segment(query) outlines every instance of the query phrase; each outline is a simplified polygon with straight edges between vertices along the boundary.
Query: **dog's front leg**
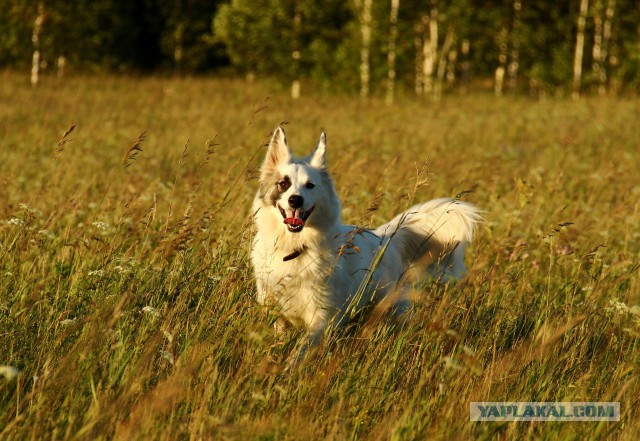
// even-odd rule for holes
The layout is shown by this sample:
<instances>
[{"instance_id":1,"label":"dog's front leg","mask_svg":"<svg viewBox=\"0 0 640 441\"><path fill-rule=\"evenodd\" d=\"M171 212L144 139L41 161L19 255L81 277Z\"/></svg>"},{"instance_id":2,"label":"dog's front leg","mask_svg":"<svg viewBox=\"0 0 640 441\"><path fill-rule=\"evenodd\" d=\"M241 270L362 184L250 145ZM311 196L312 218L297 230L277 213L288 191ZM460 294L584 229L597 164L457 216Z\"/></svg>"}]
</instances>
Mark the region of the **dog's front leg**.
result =
<instances>
[{"instance_id":1,"label":"dog's front leg","mask_svg":"<svg viewBox=\"0 0 640 441\"><path fill-rule=\"evenodd\" d=\"M318 345L318 344L322 339L327 329L326 323L324 326L319 326L317 327L306 335L298 348L294 349L288 358L286 369L284 370L288 371L297 366L303 361L309 350Z\"/></svg>"},{"instance_id":2,"label":"dog's front leg","mask_svg":"<svg viewBox=\"0 0 640 441\"><path fill-rule=\"evenodd\" d=\"M302 362L309 351L318 345L329 330L338 330L344 327L349 318L345 313L338 313L332 320L328 320L325 318L315 320L312 324L309 331L298 348L289 356L286 369L287 371L297 366Z\"/></svg>"}]
</instances>

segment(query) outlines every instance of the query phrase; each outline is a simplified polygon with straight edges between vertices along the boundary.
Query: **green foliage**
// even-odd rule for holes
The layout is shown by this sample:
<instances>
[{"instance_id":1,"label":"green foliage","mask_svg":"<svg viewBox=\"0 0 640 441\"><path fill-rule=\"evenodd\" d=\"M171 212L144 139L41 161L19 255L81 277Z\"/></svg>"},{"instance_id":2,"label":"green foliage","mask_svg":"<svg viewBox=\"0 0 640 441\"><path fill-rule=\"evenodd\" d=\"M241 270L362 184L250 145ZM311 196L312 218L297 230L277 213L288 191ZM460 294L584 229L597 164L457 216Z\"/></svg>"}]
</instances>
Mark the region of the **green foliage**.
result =
<instances>
[{"instance_id":1,"label":"green foliage","mask_svg":"<svg viewBox=\"0 0 640 441\"><path fill-rule=\"evenodd\" d=\"M142 2L114 2L110 0L84 0L72 2L54 0L45 3L46 18L43 33L43 54L49 58L64 55L71 65L106 67L111 69L144 68L154 67L159 54L159 30L157 24L158 14Z\"/></svg>"},{"instance_id":2,"label":"green foliage","mask_svg":"<svg viewBox=\"0 0 640 441\"><path fill-rule=\"evenodd\" d=\"M199 70L225 63L225 55L211 43L210 24L219 2L205 2L194 0L167 1L161 0L123 2L110 0L82 0L71 2L60 0L44 1L45 13L41 46L45 63L53 67L58 56L65 56L71 66L120 70L133 69L152 69L174 66L176 40L179 38L183 47L183 60L180 67L192 71ZM24 66L30 62L32 49L31 34L36 17L38 1L25 2L6 0L0 6L0 23L7 26L0 26L0 65L13 65Z\"/></svg>"},{"instance_id":3,"label":"green foliage","mask_svg":"<svg viewBox=\"0 0 640 441\"><path fill-rule=\"evenodd\" d=\"M181 72L223 69L277 78L285 84L295 78L302 79L315 88L334 91L355 91L359 89L361 34L360 13L356 1L272 0L178 0L141 0L126 2L110 0L80 1L44 0L46 15L42 36L43 66L54 67L59 56L66 56L69 67L120 70L138 70L171 69ZM500 45L506 41L508 62L514 61L513 54L518 53L518 90L535 94L570 89L572 82L579 2L542 2L520 1L521 9L516 14L513 0L470 0L440 1L401 0L399 11L396 69L400 92L413 91L421 50L428 33L426 24L433 5L438 10L438 63L448 62L450 56L456 60L449 70L466 87L489 84L499 66ZM615 4L609 39L603 43L607 55L601 66L606 72L606 86L610 91L638 90L640 74L638 45L640 13L635 0L601 0L592 2L587 16L583 65L584 90L600 90L599 76L594 73L593 51L596 38L596 19L604 20L607 5ZM31 34L37 13L37 1L4 0L0 5L0 66L28 67L32 53ZM372 8L370 63L371 91L380 93L386 87L390 1L375 1ZM453 38L447 53L442 53L444 41ZM460 52L467 43L471 50L466 57ZM295 24L296 9L300 18L299 26Z\"/></svg>"},{"instance_id":4,"label":"green foliage","mask_svg":"<svg viewBox=\"0 0 640 441\"><path fill-rule=\"evenodd\" d=\"M20 2L4 1L0 3L0 66L13 65L21 67L27 66L31 59L31 52L32 48L31 39L32 24L30 21L32 16L33 8L30 8L28 3Z\"/></svg>"},{"instance_id":5,"label":"green foliage","mask_svg":"<svg viewBox=\"0 0 640 441\"><path fill-rule=\"evenodd\" d=\"M544 5L537 3L526 4L522 12L522 28L520 32L522 43L520 47L522 68L529 73L531 81L543 88L551 88L565 85L571 77L573 66L573 53L575 46L575 20L567 20L566 17L572 17L572 4L560 2L555 2ZM548 20L547 26L542 27L537 24Z\"/></svg>"},{"instance_id":6,"label":"green foliage","mask_svg":"<svg viewBox=\"0 0 640 441\"><path fill-rule=\"evenodd\" d=\"M291 18L293 14L293 1L269 0L252 1L248 0L234 0L229 4L222 5L215 19L213 26L216 38L223 42L227 48L231 61L241 69L250 72L268 73L274 75L291 76L292 33Z\"/></svg>"},{"instance_id":7,"label":"green foliage","mask_svg":"<svg viewBox=\"0 0 640 441\"><path fill-rule=\"evenodd\" d=\"M224 63L226 55L223 48L216 45L211 39L211 21L220 3L215 1L185 0L178 1L162 0L157 0L158 6L165 24L161 29L161 47L165 60L165 64L169 64L170 59L174 64L181 63L175 67L189 71L196 71ZM180 61L176 60L176 51L182 51Z\"/></svg>"},{"instance_id":8,"label":"green foliage","mask_svg":"<svg viewBox=\"0 0 640 441\"><path fill-rule=\"evenodd\" d=\"M352 20L351 12L346 2L333 0L319 4L313 1L295 0L262 0L258 2L247 0L233 0L228 4L222 5L213 23L214 36L224 44L232 63L244 72L251 72L290 80L301 72L322 82L330 79L339 81L347 77L342 71L347 63L351 63L347 70L352 73L354 56L357 52L350 38L344 38L354 32L352 28L346 28ZM296 7L300 7L301 27L299 34L295 32L293 22ZM300 55L299 65L294 61L293 52L297 49Z\"/></svg>"}]
</instances>

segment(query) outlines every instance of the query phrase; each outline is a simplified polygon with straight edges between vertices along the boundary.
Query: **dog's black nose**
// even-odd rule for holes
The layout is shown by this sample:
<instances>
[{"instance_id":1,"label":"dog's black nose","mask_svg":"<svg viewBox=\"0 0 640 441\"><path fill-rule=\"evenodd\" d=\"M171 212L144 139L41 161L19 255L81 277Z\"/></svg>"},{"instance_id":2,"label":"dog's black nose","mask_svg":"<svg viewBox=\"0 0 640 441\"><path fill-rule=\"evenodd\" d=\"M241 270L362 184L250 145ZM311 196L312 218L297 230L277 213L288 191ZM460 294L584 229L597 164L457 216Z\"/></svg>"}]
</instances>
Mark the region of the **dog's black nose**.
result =
<instances>
[{"instance_id":1,"label":"dog's black nose","mask_svg":"<svg viewBox=\"0 0 640 441\"><path fill-rule=\"evenodd\" d=\"M302 207L303 203L303 199L301 196L297 195L293 195L288 198L288 203L291 208L296 209Z\"/></svg>"}]
</instances>

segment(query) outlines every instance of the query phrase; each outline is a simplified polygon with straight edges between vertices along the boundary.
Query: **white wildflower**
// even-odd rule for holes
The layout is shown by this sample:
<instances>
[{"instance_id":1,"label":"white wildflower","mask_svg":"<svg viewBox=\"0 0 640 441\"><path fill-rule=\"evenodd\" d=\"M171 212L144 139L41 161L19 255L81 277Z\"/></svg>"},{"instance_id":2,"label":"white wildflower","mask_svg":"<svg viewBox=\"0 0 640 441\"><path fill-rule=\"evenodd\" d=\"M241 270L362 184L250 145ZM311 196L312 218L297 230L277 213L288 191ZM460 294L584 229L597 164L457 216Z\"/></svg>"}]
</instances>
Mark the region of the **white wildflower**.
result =
<instances>
[{"instance_id":1,"label":"white wildflower","mask_svg":"<svg viewBox=\"0 0 640 441\"><path fill-rule=\"evenodd\" d=\"M248 336L250 340L256 341L256 342L260 343L264 340L264 336L258 332L252 331Z\"/></svg>"},{"instance_id":2,"label":"white wildflower","mask_svg":"<svg viewBox=\"0 0 640 441\"><path fill-rule=\"evenodd\" d=\"M37 215L41 214L41 211L28 205L24 203L20 203L19 206L20 209L27 213L28 213L32 215Z\"/></svg>"},{"instance_id":3,"label":"white wildflower","mask_svg":"<svg viewBox=\"0 0 640 441\"><path fill-rule=\"evenodd\" d=\"M96 221L98 222L93 222L92 225L98 229L105 231L110 227L108 223L102 222Z\"/></svg>"},{"instance_id":4,"label":"white wildflower","mask_svg":"<svg viewBox=\"0 0 640 441\"><path fill-rule=\"evenodd\" d=\"M633 317L633 322L635 326L640 327L640 305L635 305L630 308L629 307L629 312Z\"/></svg>"},{"instance_id":5,"label":"white wildflower","mask_svg":"<svg viewBox=\"0 0 640 441\"><path fill-rule=\"evenodd\" d=\"M173 338L172 334L165 330L163 330L163 333L165 337L170 344L173 342Z\"/></svg>"},{"instance_id":6,"label":"white wildflower","mask_svg":"<svg viewBox=\"0 0 640 441\"><path fill-rule=\"evenodd\" d=\"M117 272L121 274L126 274L124 275L131 273L131 269L120 265L116 265L114 268Z\"/></svg>"},{"instance_id":7,"label":"white wildflower","mask_svg":"<svg viewBox=\"0 0 640 441\"><path fill-rule=\"evenodd\" d=\"M626 304L622 302L617 299L611 299L610 298L608 307L605 309L609 312L612 312L618 314L626 314L630 312L629 308Z\"/></svg>"},{"instance_id":8,"label":"white wildflower","mask_svg":"<svg viewBox=\"0 0 640 441\"><path fill-rule=\"evenodd\" d=\"M4 376L6 379L10 381L16 378L22 372L16 368L12 366L2 365L4 366L0 366L0 376Z\"/></svg>"},{"instance_id":9,"label":"white wildflower","mask_svg":"<svg viewBox=\"0 0 640 441\"><path fill-rule=\"evenodd\" d=\"M117 264L114 268L118 273L126 275L131 273L140 265L135 259L131 258L124 257L120 257L115 259L115 263Z\"/></svg>"},{"instance_id":10,"label":"white wildflower","mask_svg":"<svg viewBox=\"0 0 640 441\"><path fill-rule=\"evenodd\" d=\"M14 217L14 218L9 219L8 223L9 225L22 226L25 224L25 221L22 219Z\"/></svg>"},{"instance_id":11,"label":"white wildflower","mask_svg":"<svg viewBox=\"0 0 640 441\"><path fill-rule=\"evenodd\" d=\"M88 275L91 276L96 276L100 277L104 275L104 270L102 269L96 269L98 270L93 270L88 272Z\"/></svg>"},{"instance_id":12,"label":"white wildflower","mask_svg":"<svg viewBox=\"0 0 640 441\"><path fill-rule=\"evenodd\" d=\"M45 237L51 239L55 238L55 234L48 230L40 230L39 232L38 230L38 235L44 236Z\"/></svg>"},{"instance_id":13,"label":"white wildflower","mask_svg":"<svg viewBox=\"0 0 640 441\"><path fill-rule=\"evenodd\" d=\"M161 355L162 358L166 360L172 365L174 364L174 357L172 353L168 351L160 351Z\"/></svg>"},{"instance_id":14,"label":"white wildflower","mask_svg":"<svg viewBox=\"0 0 640 441\"><path fill-rule=\"evenodd\" d=\"M442 359L444 363L445 367L453 370L460 371L463 369L459 362L455 359L456 358L446 356Z\"/></svg>"},{"instance_id":15,"label":"white wildflower","mask_svg":"<svg viewBox=\"0 0 640 441\"><path fill-rule=\"evenodd\" d=\"M153 317L158 317L160 316L160 312L155 308L151 306L146 306L142 308L142 312L149 315Z\"/></svg>"}]
</instances>

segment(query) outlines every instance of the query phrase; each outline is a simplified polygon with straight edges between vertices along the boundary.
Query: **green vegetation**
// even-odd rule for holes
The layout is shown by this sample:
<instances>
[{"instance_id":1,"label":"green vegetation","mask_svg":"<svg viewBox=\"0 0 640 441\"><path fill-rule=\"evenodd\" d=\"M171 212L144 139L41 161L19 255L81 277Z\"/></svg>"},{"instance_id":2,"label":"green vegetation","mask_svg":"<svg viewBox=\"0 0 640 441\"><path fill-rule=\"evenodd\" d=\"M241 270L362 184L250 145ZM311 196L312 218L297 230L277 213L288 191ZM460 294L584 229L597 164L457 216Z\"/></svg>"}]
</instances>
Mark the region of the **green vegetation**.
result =
<instances>
[{"instance_id":1,"label":"green vegetation","mask_svg":"<svg viewBox=\"0 0 640 441\"><path fill-rule=\"evenodd\" d=\"M27 68L32 62L34 50L39 49L42 70L54 71L61 59L67 71L114 70L197 72L207 71L230 72L276 78L282 82L302 81L304 95L313 87L357 93L362 81L370 82L370 92L383 94L391 71L400 91L421 94L421 81L441 83L444 90L493 87L488 79L499 82L499 89L536 94L575 89L596 93L640 90L640 11L637 0L583 0L555 1L507 0L346 0L75 0L3 0L0 4L0 67ZM429 84L424 85L426 95L431 93ZM576 81L576 66L582 68ZM365 27L370 35L365 43ZM366 69L366 80L359 76Z\"/></svg>"},{"instance_id":2,"label":"green vegetation","mask_svg":"<svg viewBox=\"0 0 640 441\"><path fill-rule=\"evenodd\" d=\"M640 431L640 306L638 273L640 208L638 100L594 98L580 100L497 98L487 95L449 95L436 105L407 100L388 107L379 102L308 94L293 102L282 86L236 80L99 77L46 78L34 89L23 74L0 73L0 364L22 370L17 379L0 378L0 439L467 439L471 438L588 439L614 438L634 440ZM457 285L416 288L414 314L405 329L392 329L385 323L367 325L316 352L308 363L289 373L282 373L283 362L299 335L273 336L273 315L257 306L248 254L252 238L250 206L257 186L256 173L270 131L283 119L294 151L308 152L323 127L328 133L329 159L348 222L373 226L387 220L414 201L459 194L486 210L485 221L468 253L469 277ZM619 423L469 423L469 401L527 401L620 401L622 418Z\"/></svg>"}]
</instances>

